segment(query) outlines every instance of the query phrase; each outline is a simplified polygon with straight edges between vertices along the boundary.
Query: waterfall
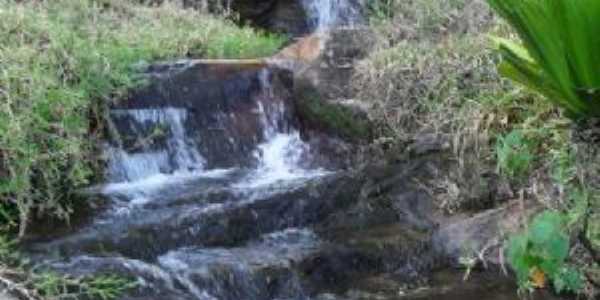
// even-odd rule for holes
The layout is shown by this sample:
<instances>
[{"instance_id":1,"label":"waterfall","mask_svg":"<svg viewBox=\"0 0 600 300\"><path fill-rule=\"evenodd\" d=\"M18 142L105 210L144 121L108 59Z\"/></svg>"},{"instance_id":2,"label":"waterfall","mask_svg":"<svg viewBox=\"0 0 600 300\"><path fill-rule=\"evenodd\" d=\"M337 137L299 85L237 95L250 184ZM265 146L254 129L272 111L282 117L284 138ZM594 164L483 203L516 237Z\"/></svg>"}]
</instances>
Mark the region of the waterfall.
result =
<instances>
[{"instance_id":1,"label":"waterfall","mask_svg":"<svg viewBox=\"0 0 600 300\"><path fill-rule=\"evenodd\" d=\"M311 147L301 139L300 132L295 128L289 124L286 115L286 107L282 101L258 101L256 110L262 127L262 134L264 142L258 145L253 152L253 157L257 160L258 164L257 168L249 175L247 179L236 185L239 188L253 188L265 186L284 181L289 181L299 179L316 177L325 174L325 171L321 169L308 170L302 166L302 162L306 157ZM263 92L270 98L273 92L269 78L269 71L263 70L259 77Z\"/></svg>"},{"instance_id":2,"label":"waterfall","mask_svg":"<svg viewBox=\"0 0 600 300\"><path fill-rule=\"evenodd\" d=\"M141 180L155 175L167 173L183 173L201 170L205 162L204 158L198 152L196 143L188 137L185 127L185 122L188 116L186 109L168 108L156 109L118 109L110 111L112 119L126 124L120 126L127 128L127 135L135 139L135 144L130 146L140 149L126 149L122 139L116 142L118 146L109 146L106 152L109 159L108 174L109 181L116 182ZM161 145L152 145L153 138L159 138L165 140Z\"/></svg>"},{"instance_id":3,"label":"waterfall","mask_svg":"<svg viewBox=\"0 0 600 300\"><path fill-rule=\"evenodd\" d=\"M106 141L104 152L107 162L106 176L108 184L90 188L88 193L102 193L104 202L94 219L75 232L41 247L42 251L69 255L69 261L50 259L47 263L56 269L78 274L93 274L107 270L111 272L137 278L140 287L133 292L135 299L190 299L201 300L234 299L262 300L273 299L306 299L301 279L290 262L306 260L322 246L314 232L303 228L330 206L319 206L314 184L320 183L329 172L312 166L310 144L302 140L294 113L292 84L287 70L244 65L232 76L227 72L230 65L203 63L194 68L189 66L157 78L158 84L115 105L109 113L110 139ZM100 257L94 249L102 249Z\"/></svg>"},{"instance_id":4,"label":"waterfall","mask_svg":"<svg viewBox=\"0 0 600 300\"><path fill-rule=\"evenodd\" d=\"M232 186L238 190L255 189L283 182L310 178L326 174L322 169L307 170L304 166L311 147L301 139L299 131L295 128L284 100L280 98L272 84L273 74L266 68L257 72L255 79L258 86L257 93L252 100L253 109L239 112L240 115L218 111L213 112L212 116L229 116L218 120L220 128L201 127L193 122L198 118L197 111L193 113L185 108L166 107L160 108L112 109L110 115L119 136L104 150L108 160L107 176L111 184L104 187L104 193L125 195L131 205L149 203L157 188L200 177L211 178L228 175L224 169L243 171L249 173L237 182L232 182ZM207 138L206 144L199 136L210 136L212 130L217 130L223 133L233 132L237 121L254 119L257 139L251 149L247 149L248 156L245 160L254 160L246 164L255 167L249 171L245 165L212 169L205 168L209 163L199 150L226 153L228 145L216 144ZM242 137L234 135L228 137L228 144L237 145Z\"/></svg>"},{"instance_id":5,"label":"waterfall","mask_svg":"<svg viewBox=\"0 0 600 300\"><path fill-rule=\"evenodd\" d=\"M361 6L359 2L354 0L302 0L302 4L307 14L308 19L308 23L311 29L318 32L326 30L335 26L351 26L356 24L361 18Z\"/></svg>"}]
</instances>

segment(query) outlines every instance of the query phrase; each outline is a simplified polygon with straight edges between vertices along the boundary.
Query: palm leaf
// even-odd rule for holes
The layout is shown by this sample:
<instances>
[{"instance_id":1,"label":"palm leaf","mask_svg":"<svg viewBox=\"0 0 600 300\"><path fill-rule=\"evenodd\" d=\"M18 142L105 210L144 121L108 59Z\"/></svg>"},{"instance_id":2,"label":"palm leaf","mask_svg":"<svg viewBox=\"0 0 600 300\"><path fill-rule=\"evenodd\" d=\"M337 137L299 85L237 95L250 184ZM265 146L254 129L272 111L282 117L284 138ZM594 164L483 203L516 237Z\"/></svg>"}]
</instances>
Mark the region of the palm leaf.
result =
<instances>
[{"instance_id":1,"label":"palm leaf","mask_svg":"<svg viewBox=\"0 0 600 300\"><path fill-rule=\"evenodd\" d=\"M488 0L491 6L513 27L520 37L521 45L508 40L497 38L495 39L504 60L498 68L502 74L545 95L548 99L565 108L568 112L577 117L600 116L600 1L596 0Z\"/></svg>"}]
</instances>

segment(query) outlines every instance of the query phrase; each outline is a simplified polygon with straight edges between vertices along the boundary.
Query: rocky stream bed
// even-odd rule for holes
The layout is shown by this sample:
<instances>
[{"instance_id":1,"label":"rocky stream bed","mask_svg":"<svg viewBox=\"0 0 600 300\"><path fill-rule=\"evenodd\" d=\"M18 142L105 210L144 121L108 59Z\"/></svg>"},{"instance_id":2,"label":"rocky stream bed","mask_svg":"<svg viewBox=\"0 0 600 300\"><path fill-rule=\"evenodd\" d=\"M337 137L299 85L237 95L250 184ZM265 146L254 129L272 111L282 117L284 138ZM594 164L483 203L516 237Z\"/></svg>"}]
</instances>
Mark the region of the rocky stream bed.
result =
<instances>
[{"instance_id":1,"label":"rocky stream bed","mask_svg":"<svg viewBox=\"0 0 600 300\"><path fill-rule=\"evenodd\" d=\"M435 299L439 300L478 299L505 300L517 298L514 280L501 270L499 234L516 226L510 212L518 208L492 179L483 194L497 204L495 209L448 218L438 211L423 184L451 167L442 138L428 136L414 141L396 156L373 160L360 165L354 163L367 153L361 147L370 139L368 134L354 141L304 114L307 87L330 104L349 108L357 122L366 118L360 106L348 100L347 82L353 61L366 52L364 28L336 28L358 18L347 14L360 12L360 1L315 1L308 3L293 1L270 1L254 6L236 0L233 5L263 27L282 29L296 34L317 30L316 34L303 38L271 59L218 61L187 60L149 65L145 72L152 83L110 107L110 138L105 141L104 152L108 160L107 182L82 192L95 204L89 215L61 234L31 236L26 246L28 254L41 266L72 275L111 273L135 278L139 285L121 299L165 300L188 299L193 300L358 299ZM458 259L483 249L488 268L475 268L466 282ZM537 294L535 299L558 299L548 294ZM304 13L289 17L296 8ZM321 10L343 8L332 15L331 11ZM304 24L291 25L290 20Z\"/></svg>"}]
</instances>

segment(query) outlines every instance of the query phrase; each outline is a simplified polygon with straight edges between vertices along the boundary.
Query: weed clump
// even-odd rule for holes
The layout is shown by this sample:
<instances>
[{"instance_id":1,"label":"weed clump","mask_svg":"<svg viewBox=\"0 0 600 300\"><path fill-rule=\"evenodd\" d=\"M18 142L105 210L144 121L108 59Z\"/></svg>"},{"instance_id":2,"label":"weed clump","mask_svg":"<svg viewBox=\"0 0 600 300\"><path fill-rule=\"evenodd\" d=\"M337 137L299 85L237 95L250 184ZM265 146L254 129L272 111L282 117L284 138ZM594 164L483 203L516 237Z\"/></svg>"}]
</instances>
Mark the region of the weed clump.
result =
<instances>
[{"instance_id":1,"label":"weed clump","mask_svg":"<svg viewBox=\"0 0 600 300\"><path fill-rule=\"evenodd\" d=\"M582 275L574 268L565 262L569 254L570 245L565 223L564 216L559 213L547 211L536 216L532 221L528 229L524 233L512 236L508 244L507 256L510 264L516 272L519 283L521 289L545 287L547 279L551 281L557 293L565 291L578 292L582 286Z\"/></svg>"},{"instance_id":2,"label":"weed clump","mask_svg":"<svg viewBox=\"0 0 600 300\"><path fill-rule=\"evenodd\" d=\"M497 139L496 150L498 166L498 170L512 178L521 178L527 175L532 167L534 158L533 151L534 146L532 141L528 140L521 131L515 130L506 135Z\"/></svg>"}]
</instances>

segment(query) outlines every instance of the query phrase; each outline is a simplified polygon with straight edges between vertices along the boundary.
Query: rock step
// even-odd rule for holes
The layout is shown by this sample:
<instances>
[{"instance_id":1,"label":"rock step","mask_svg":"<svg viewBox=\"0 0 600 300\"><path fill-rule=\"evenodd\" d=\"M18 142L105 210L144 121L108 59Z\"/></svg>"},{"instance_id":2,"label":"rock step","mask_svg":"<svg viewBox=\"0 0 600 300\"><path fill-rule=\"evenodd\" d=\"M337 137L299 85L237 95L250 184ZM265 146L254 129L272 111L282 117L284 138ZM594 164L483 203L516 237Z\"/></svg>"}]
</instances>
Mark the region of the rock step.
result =
<instances>
[{"instance_id":1,"label":"rock step","mask_svg":"<svg viewBox=\"0 0 600 300\"><path fill-rule=\"evenodd\" d=\"M238 202L211 203L202 207L197 204L211 202L205 198L197 199L196 204L170 207L160 207L156 209L134 210L131 215L118 216L102 223L82 228L79 232L50 242L33 244L28 247L32 254L36 252L44 253L53 252L58 256L66 257L85 254L117 254L132 258L150 261L172 249L195 246L212 247L235 247L264 234L292 227L305 227L319 222L331 214L355 203L359 195L360 187L356 178L342 174L337 174L307 182L301 186L290 190L281 190L263 191L258 195L246 194L244 198ZM218 200L227 199L229 191L218 193L210 196ZM192 202L195 197L187 197L184 203Z\"/></svg>"},{"instance_id":2,"label":"rock step","mask_svg":"<svg viewBox=\"0 0 600 300\"><path fill-rule=\"evenodd\" d=\"M403 281L386 274L368 277L354 283L354 287L340 294L323 293L315 297L314 300L429 300L433 299L440 300L455 300L474 299L497 300L511 300L518 299L517 287L513 279L495 272L473 271L467 280L465 280L465 270L454 269L435 272L427 283L418 288L408 287ZM536 300L563 300L569 298L563 298L553 295L547 290L539 290L530 295L529 299Z\"/></svg>"},{"instance_id":3,"label":"rock step","mask_svg":"<svg viewBox=\"0 0 600 300\"><path fill-rule=\"evenodd\" d=\"M264 235L242 247L228 248L207 248L188 247L170 251L150 263L121 257L103 257L79 256L69 260L50 263L49 266L55 270L77 276L113 272L137 278L140 285L126 299L206 299L235 300L239 299L260 300L285 298L306 299L299 274L293 266L313 253L320 250L321 242L312 231L304 229L287 229L282 231Z\"/></svg>"}]
</instances>

